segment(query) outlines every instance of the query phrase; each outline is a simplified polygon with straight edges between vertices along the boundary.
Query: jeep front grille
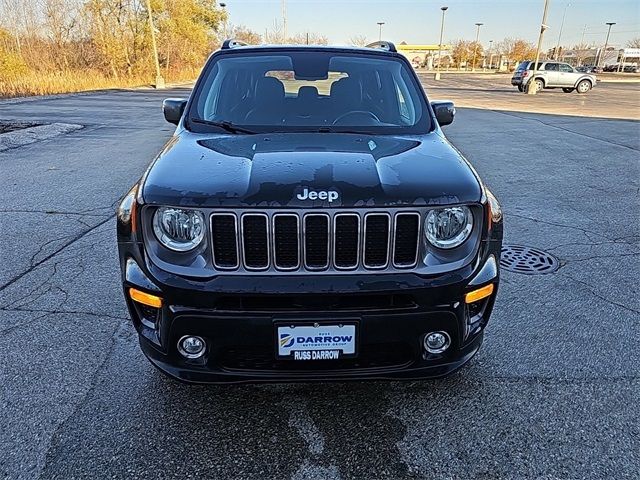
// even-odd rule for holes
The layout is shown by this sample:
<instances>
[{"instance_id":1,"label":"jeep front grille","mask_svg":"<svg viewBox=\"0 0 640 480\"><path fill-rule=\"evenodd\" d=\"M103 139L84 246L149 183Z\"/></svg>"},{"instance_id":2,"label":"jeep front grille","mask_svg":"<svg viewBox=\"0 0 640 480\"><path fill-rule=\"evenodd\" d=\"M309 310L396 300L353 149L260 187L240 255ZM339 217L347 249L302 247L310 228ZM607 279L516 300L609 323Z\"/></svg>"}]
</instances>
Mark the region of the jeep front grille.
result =
<instances>
[{"instance_id":1,"label":"jeep front grille","mask_svg":"<svg viewBox=\"0 0 640 480\"><path fill-rule=\"evenodd\" d=\"M340 271L361 269L374 270L411 268L417 264L421 224L419 212L396 212L378 211L348 212L331 210L320 212L312 211L244 212L238 215L230 212L212 213L211 218L211 236L214 267L219 270L276 271Z\"/></svg>"}]
</instances>

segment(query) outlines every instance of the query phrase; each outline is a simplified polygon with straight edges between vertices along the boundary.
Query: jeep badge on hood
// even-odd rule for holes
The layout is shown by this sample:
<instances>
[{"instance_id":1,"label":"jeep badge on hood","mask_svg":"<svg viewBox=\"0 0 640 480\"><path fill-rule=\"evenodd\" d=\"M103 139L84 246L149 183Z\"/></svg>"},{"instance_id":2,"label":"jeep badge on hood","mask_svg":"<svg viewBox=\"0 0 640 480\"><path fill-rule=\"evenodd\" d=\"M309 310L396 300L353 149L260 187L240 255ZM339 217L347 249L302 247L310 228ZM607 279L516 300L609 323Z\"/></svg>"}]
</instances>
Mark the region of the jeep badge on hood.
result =
<instances>
[{"instance_id":1,"label":"jeep badge on hood","mask_svg":"<svg viewBox=\"0 0 640 480\"><path fill-rule=\"evenodd\" d=\"M314 190L310 190L308 187L304 187L302 193L297 194L297 198L300 200L318 200L326 200L330 203L339 198L339 192L332 190L326 191L322 190L318 191Z\"/></svg>"}]
</instances>

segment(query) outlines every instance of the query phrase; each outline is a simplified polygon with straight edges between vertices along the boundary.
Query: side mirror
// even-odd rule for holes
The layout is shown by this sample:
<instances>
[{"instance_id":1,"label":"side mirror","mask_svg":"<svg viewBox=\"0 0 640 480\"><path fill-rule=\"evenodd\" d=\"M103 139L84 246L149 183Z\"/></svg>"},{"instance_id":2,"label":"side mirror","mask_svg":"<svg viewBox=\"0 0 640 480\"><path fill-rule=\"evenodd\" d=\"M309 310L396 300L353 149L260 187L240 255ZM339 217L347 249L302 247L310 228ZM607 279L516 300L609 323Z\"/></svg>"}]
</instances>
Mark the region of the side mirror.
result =
<instances>
[{"instance_id":1,"label":"side mirror","mask_svg":"<svg viewBox=\"0 0 640 480\"><path fill-rule=\"evenodd\" d=\"M434 111L438 123L441 127L447 125L451 124L453 122L456 110L453 102L447 101L435 101L430 103Z\"/></svg>"},{"instance_id":2,"label":"side mirror","mask_svg":"<svg viewBox=\"0 0 640 480\"><path fill-rule=\"evenodd\" d=\"M179 124L181 118L187 103L187 100L181 99L172 98L168 98L163 101L163 112L165 120L170 123L177 125Z\"/></svg>"}]
</instances>

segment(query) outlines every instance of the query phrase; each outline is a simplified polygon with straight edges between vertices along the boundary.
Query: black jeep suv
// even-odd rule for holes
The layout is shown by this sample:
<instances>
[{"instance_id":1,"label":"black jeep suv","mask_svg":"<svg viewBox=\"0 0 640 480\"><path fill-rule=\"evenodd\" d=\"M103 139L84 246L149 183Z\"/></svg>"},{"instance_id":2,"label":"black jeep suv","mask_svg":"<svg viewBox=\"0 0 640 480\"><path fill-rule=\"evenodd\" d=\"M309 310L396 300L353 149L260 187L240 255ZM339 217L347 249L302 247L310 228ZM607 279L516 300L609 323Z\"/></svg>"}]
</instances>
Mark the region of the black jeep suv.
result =
<instances>
[{"instance_id":1,"label":"black jeep suv","mask_svg":"<svg viewBox=\"0 0 640 480\"><path fill-rule=\"evenodd\" d=\"M443 376L462 366L478 351L497 292L502 235L502 214L499 204L461 154L447 140L439 127L451 123L455 112L452 102L429 102L412 67L391 43L379 42L366 48L275 46L247 46L229 39L207 62L188 100L168 99L163 104L165 119L177 125L176 132L118 208L117 235L125 298L144 353L155 366L174 377L191 382L290 381L378 378L421 378Z\"/></svg>"}]
</instances>

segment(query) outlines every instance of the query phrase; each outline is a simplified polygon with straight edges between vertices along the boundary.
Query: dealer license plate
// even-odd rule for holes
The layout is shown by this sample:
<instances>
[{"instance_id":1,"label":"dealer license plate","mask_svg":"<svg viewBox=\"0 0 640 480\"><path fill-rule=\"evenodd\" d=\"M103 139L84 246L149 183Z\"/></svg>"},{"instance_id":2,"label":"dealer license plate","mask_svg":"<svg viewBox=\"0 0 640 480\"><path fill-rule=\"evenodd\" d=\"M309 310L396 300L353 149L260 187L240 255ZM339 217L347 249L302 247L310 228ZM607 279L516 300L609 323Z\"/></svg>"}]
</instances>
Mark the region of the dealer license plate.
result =
<instances>
[{"instance_id":1,"label":"dealer license plate","mask_svg":"<svg viewBox=\"0 0 640 480\"><path fill-rule=\"evenodd\" d=\"M278 357L296 360L337 360L345 355L354 356L356 352L356 325L352 324L333 325L319 324L312 325L290 325L277 327L277 341Z\"/></svg>"}]
</instances>

